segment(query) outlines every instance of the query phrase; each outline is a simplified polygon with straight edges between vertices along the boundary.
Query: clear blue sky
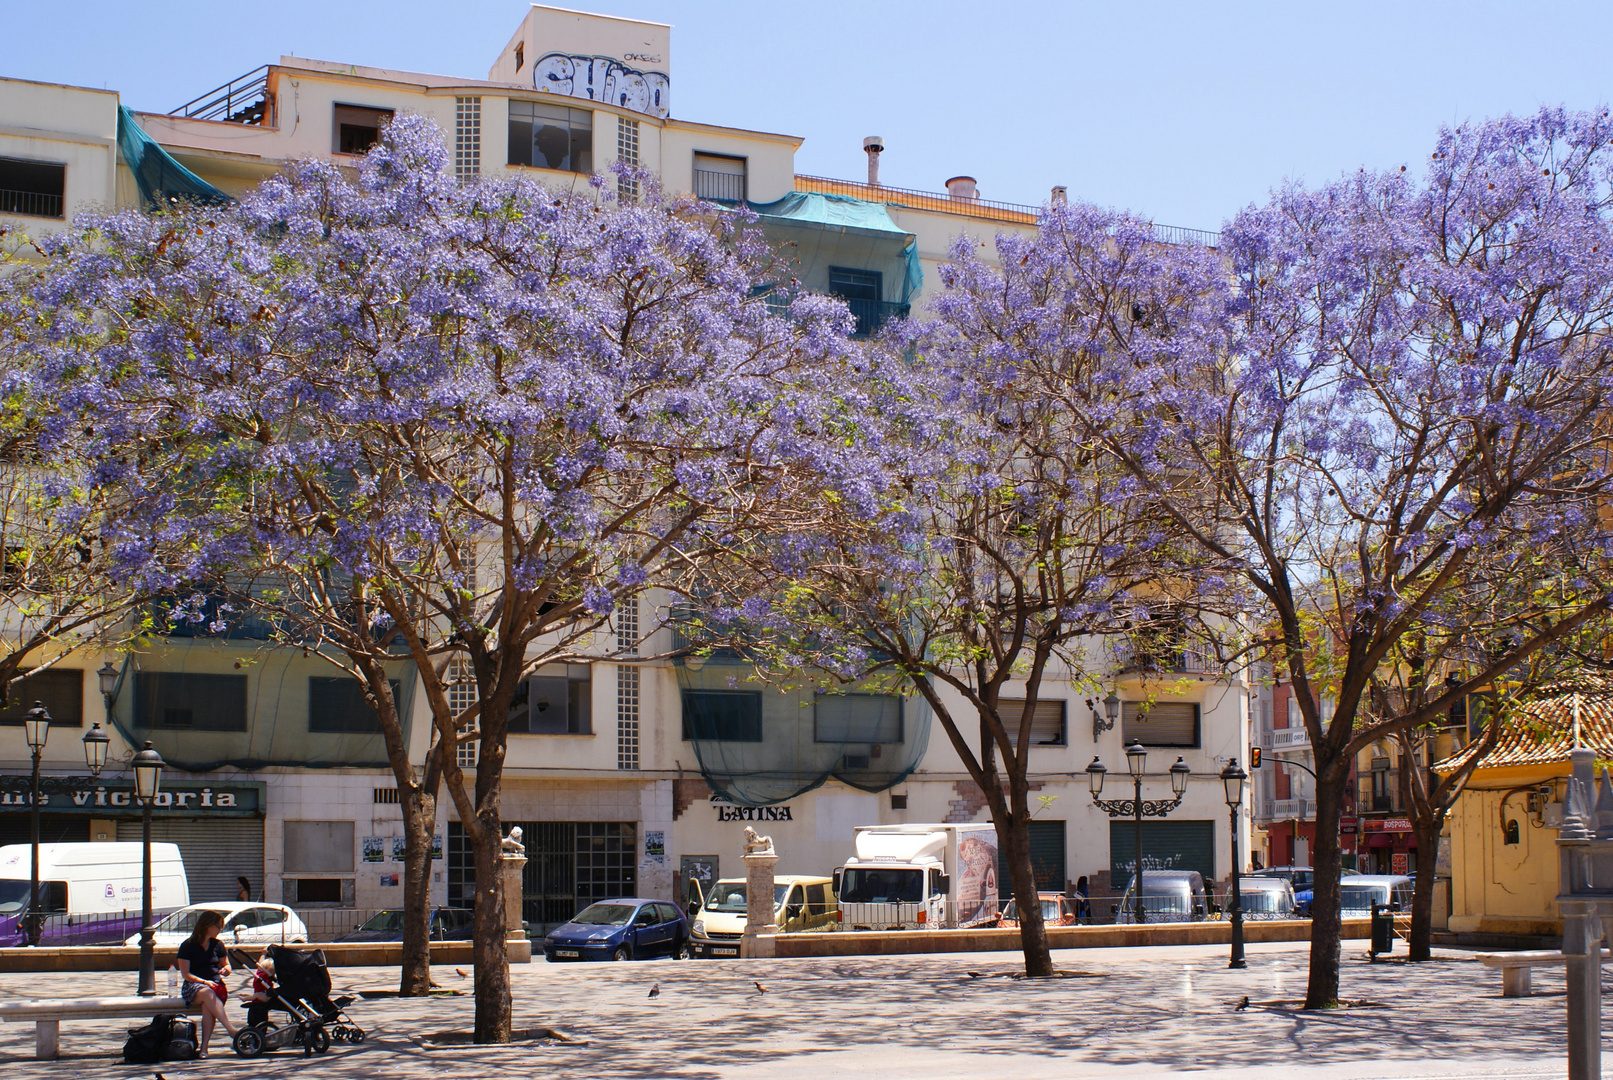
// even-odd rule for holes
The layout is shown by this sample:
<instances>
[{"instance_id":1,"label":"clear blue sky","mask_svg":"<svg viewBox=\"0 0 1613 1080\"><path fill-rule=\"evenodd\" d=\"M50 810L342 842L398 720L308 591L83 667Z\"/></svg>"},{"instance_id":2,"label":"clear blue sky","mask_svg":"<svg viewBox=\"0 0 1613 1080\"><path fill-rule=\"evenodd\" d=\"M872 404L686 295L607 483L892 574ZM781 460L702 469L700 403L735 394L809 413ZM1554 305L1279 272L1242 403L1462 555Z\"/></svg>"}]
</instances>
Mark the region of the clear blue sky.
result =
<instances>
[{"instance_id":1,"label":"clear blue sky","mask_svg":"<svg viewBox=\"0 0 1613 1080\"><path fill-rule=\"evenodd\" d=\"M563 6L672 23L672 108L680 118L804 135L797 171L854 179L863 175L862 136L885 136L883 178L889 184L935 190L952 174L974 174L984 197L1040 204L1053 184L1066 184L1073 198L1137 210L1165 223L1209 229L1289 176L1319 182L1361 165L1418 165L1441 125L1558 103L1586 109L1608 102L1613 2L1488 2L1484 0L1231 3L1149 0L1105 3L923 0L823 0L814 4L673 0L576 0ZM163 111L283 54L481 78L526 10L518 0L285 0L271 4L57 0L29 3L9 4L0 74L117 89L134 108Z\"/></svg>"}]
</instances>

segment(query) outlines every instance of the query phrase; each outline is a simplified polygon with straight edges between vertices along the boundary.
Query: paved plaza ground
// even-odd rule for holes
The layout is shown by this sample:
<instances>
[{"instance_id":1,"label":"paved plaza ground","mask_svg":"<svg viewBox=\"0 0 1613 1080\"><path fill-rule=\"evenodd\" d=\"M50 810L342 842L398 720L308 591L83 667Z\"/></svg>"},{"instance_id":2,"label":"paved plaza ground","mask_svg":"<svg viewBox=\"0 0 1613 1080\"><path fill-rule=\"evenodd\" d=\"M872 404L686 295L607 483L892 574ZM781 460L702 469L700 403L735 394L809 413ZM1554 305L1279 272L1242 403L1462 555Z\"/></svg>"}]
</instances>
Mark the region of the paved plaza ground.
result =
<instances>
[{"instance_id":1,"label":"paved plaza ground","mask_svg":"<svg viewBox=\"0 0 1613 1080\"><path fill-rule=\"evenodd\" d=\"M359 1001L349 1011L372 1035L361 1047L338 1046L322 1059L285 1051L249 1062L235 1057L221 1038L207 1062L127 1067L118 1057L127 1023L63 1022L61 1061L35 1062L33 1025L0 1024L0 1076L68 1078L290 1076L327 1080L488 1076L821 1080L842 1076L946 1078L1144 1076L1198 1069L1256 1080L1292 1077L1300 1066L1312 1078L1559 1077L1565 1075L1563 973L1537 970L1533 998L1501 998L1499 975L1459 951L1444 950L1429 964L1367 963L1362 942L1345 942L1344 994L1379 1006L1306 1014L1289 1005L1303 993L1307 945L1252 945L1246 971L1227 971L1224 946L1057 951L1056 965L1081 977L1032 982L999 977L1017 968L1017 953L726 962L654 961L626 964L521 965L513 969L517 1025L551 1025L587 1041L587 1045L426 1050L410 1036L470 1025L470 982L450 967L436 969L437 982L466 996ZM132 973L10 974L0 977L0 999L116 994L133 990ZM333 969L338 988L395 987L393 969ZM1233 1007L1246 994L1252 1003L1241 1013Z\"/></svg>"}]
</instances>

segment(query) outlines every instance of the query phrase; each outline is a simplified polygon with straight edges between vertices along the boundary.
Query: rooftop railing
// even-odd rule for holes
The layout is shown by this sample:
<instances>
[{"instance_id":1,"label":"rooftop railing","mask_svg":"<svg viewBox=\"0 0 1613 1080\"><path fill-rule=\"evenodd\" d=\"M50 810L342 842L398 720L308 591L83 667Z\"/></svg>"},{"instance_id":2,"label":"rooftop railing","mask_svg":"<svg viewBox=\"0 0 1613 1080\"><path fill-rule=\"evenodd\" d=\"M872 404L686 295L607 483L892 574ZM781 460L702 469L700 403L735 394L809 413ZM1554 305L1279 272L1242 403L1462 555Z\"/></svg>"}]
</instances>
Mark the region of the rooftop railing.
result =
<instances>
[{"instance_id":1,"label":"rooftop railing","mask_svg":"<svg viewBox=\"0 0 1613 1080\"><path fill-rule=\"evenodd\" d=\"M169 115L202 120L210 120L246 124L262 124L268 120L270 100L267 81L269 67L264 65L217 88L199 96L171 111Z\"/></svg>"}]
</instances>

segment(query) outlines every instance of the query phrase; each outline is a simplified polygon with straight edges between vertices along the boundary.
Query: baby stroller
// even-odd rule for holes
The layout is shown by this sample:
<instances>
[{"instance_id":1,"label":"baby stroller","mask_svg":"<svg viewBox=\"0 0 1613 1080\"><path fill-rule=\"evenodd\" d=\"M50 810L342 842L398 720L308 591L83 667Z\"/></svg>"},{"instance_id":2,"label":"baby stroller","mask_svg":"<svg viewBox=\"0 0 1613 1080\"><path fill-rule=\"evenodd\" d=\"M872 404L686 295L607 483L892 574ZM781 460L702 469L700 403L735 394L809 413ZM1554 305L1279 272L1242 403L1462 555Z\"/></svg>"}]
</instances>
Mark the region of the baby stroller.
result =
<instances>
[{"instance_id":1,"label":"baby stroller","mask_svg":"<svg viewBox=\"0 0 1613 1080\"><path fill-rule=\"evenodd\" d=\"M268 1002L253 1003L249 1010L249 1023L238 1031L232 1044L238 1056L249 1057L290 1046L303 1046L305 1054L327 1052L333 1040L360 1044L366 1035L344 1011L354 999L348 995L331 1000L327 960L322 950L304 951L271 944L266 952L274 964L274 977L267 991ZM272 1009L289 1013L289 1022L277 1025L270 1015ZM255 966L248 956L231 957L245 970Z\"/></svg>"}]
</instances>

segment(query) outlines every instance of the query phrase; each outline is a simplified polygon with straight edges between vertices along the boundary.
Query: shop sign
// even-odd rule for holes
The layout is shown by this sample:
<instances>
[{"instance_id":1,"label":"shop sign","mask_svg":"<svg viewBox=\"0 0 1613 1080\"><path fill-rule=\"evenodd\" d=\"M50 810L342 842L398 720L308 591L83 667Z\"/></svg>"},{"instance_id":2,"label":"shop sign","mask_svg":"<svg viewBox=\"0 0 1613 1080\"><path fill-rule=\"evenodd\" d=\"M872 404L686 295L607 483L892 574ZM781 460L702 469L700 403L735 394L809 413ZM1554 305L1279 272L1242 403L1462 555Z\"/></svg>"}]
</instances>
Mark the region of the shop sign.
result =
<instances>
[{"instance_id":1,"label":"shop sign","mask_svg":"<svg viewBox=\"0 0 1613 1080\"><path fill-rule=\"evenodd\" d=\"M165 777L153 806L154 816L220 817L261 816L265 810L264 785L260 783L171 783ZM134 801L133 780L101 780L91 777L52 777L41 777L40 808L51 813L75 813L106 817L124 816L139 813L142 808ZM0 780L0 811L27 809L31 804L31 776L2 776Z\"/></svg>"},{"instance_id":2,"label":"shop sign","mask_svg":"<svg viewBox=\"0 0 1613 1080\"><path fill-rule=\"evenodd\" d=\"M1341 833L1352 833L1357 830L1358 818L1351 816L1341 816L1339 823L1339 829Z\"/></svg>"},{"instance_id":3,"label":"shop sign","mask_svg":"<svg viewBox=\"0 0 1613 1080\"><path fill-rule=\"evenodd\" d=\"M787 805L759 807L752 807L727 804L717 804L719 822L742 821L762 821L766 822L793 821L791 807Z\"/></svg>"},{"instance_id":4,"label":"shop sign","mask_svg":"<svg viewBox=\"0 0 1613 1080\"><path fill-rule=\"evenodd\" d=\"M1387 818L1385 819L1366 819L1363 823L1364 830L1368 832L1412 832L1413 828L1409 819L1399 818Z\"/></svg>"}]
</instances>

